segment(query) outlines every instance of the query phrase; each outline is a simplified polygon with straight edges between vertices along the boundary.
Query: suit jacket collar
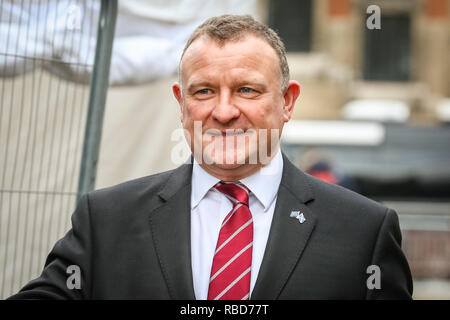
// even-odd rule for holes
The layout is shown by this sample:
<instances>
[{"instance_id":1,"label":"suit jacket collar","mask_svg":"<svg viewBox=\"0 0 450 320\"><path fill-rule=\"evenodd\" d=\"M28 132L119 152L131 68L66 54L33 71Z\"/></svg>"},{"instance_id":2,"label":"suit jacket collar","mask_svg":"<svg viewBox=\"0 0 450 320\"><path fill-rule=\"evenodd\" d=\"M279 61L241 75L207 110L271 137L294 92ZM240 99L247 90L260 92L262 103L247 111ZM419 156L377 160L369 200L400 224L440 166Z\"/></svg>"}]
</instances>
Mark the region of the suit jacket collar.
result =
<instances>
[{"instance_id":1,"label":"suit jacket collar","mask_svg":"<svg viewBox=\"0 0 450 320\"><path fill-rule=\"evenodd\" d=\"M293 165L283 153L284 166L283 169L283 174L278 193L274 215L264 256L255 286L250 299L272 300L279 297L291 274L298 263L301 256L305 248L316 223L316 217L306 204L314 199L314 194L308 182L307 176ZM304 215L305 219L303 223L291 216L291 211L298 211Z\"/></svg>"},{"instance_id":2,"label":"suit jacket collar","mask_svg":"<svg viewBox=\"0 0 450 320\"><path fill-rule=\"evenodd\" d=\"M192 173L192 161L188 161L176 169L172 171L167 181L162 188L158 193L158 196L165 201L167 201L183 187L189 185L189 189L190 188Z\"/></svg>"},{"instance_id":3,"label":"suit jacket collar","mask_svg":"<svg viewBox=\"0 0 450 320\"><path fill-rule=\"evenodd\" d=\"M190 202L191 186L192 164L185 164L174 170L161 190L158 195L163 201L162 205L153 210L150 215L150 225L154 244L164 278L168 287L170 298L178 300L185 299L194 301L195 297L193 286L191 259L190 234Z\"/></svg>"},{"instance_id":4,"label":"suit jacket collar","mask_svg":"<svg viewBox=\"0 0 450 320\"><path fill-rule=\"evenodd\" d=\"M281 185L283 185L293 193L293 196L303 203L306 203L314 199L314 194L312 189L308 181L306 174L301 171L290 162L287 157L283 153L283 159L284 163L283 174L281 182Z\"/></svg>"},{"instance_id":5,"label":"suit jacket collar","mask_svg":"<svg viewBox=\"0 0 450 320\"><path fill-rule=\"evenodd\" d=\"M297 264L315 226L316 218L306 204L314 198L312 190L308 183L306 175L296 168L283 153L283 174L278 193L274 215L265 253L251 299L274 299L278 298L290 275ZM150 225L155 247L163 274L167 284L170 296L174 299L195 299L193 284L191 261L190 232L190 211L192 164L184 164L172 172L167 181L158 194L163 201L162 205L154 209L150 215ZM300 223L297 219L290 217L291 211L301 211L306 219L304 223Z\"/></svg>"}]
</instances>

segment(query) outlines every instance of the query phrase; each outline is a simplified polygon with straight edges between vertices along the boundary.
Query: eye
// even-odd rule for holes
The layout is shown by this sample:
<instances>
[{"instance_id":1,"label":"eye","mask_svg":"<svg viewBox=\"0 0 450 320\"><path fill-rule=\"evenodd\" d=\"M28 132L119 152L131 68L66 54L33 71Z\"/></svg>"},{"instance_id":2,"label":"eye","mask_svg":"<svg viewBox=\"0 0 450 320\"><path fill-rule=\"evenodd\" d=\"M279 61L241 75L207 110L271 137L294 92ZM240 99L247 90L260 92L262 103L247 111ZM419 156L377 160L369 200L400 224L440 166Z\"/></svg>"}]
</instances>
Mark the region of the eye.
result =
<instances>
[{"instance_id":1,"label":"eye","mask_svg":"<svg viewBox=\"0 0 450 320\"><path fill-rule=\"evenodd\" d=\"M255 92L255 90L251 88L247 87L243 87L239 89L239 92L246 93L250 93Z\"/></svg>"},{"instance_id":2,"label":"eye","mask_svg":"<svg viewBox=\"0 0 450 320\"><path fill-rule=\"evenodd\" d=\"M204 88L206 89L201 89L196 92L196 94L198 94L203 95L212 93L212 90L210 89Z\"/></svg>"},{"instance_id":3,"label":"eye","mask_svg":"<svg viewBox=\"0 0 450 320\"><path fill-rule=\"evenodd\" d=\"M248 87L242 87L238 89L238 93L242 98L246 98L250 99L253 98L257 98L260 94L261 92L252 88Z\"/></svg>"}]
</instances>

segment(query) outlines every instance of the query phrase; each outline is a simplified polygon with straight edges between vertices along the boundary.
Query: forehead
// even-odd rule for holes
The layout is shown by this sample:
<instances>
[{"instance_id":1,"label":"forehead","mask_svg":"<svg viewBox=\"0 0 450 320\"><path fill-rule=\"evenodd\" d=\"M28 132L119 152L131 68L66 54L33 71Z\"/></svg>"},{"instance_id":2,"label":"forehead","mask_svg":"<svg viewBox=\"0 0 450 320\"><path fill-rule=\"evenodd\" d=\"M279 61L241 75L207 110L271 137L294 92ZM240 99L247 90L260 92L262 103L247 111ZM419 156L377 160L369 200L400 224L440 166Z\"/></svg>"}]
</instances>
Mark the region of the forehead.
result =
<instances>
[{"instance_id":1,"label":"forehead","mask_svg":"<svg viewBox=\"0 0 450 320\"><path fill-rule=\"evenodd\" d=\"M258 74L269 77L280 77L279 60L276 52L265 40L253 35L247 35L236 40L232 40L221 43L206 36L201 36L192 43L186 51L182 59L180 66L181 75L183 81L188 80L193 76L205 76L212 71L229 74L234 73Z\"/></svg>"}]
</instances>

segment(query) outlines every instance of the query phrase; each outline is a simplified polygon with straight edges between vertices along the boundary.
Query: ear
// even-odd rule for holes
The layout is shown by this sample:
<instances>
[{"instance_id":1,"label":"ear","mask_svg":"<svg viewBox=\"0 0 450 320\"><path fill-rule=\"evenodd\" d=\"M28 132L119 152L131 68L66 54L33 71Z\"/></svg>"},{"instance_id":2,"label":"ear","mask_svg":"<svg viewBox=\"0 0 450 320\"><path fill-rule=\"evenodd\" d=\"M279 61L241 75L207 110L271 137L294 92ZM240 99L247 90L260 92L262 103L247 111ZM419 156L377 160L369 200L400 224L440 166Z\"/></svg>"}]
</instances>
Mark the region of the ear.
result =
<instances>
[{"instance_id":1,"label":"ear","mask_svg":"<svg viewBox=\"0 0 450 320\"><path fill-rule=\"evenodd\" d=\"M181 115L180 116L182 122L183 120L183 101L181 88L179 84L177 82L172 85L172 89L174 96L178 102L179 103Z\"/></svg>"},{"instance_id":2,"label":"ear","mask_svg":"<svg viewBox=\"0 0 450 320\"><path fill-rule=\"evenodd\" d=\"M181 88L178 82L177 82L172 85L172 90L174 95L176 99L180 105L181 107L182 101L182 95Z\"/></svg>"},{"instance_id":3,"label":"ear","mask_svg":"<svg viewBox=\"0 0 450 320\"><path fill-rule=\"evenodd\" d=\"M283 120L284 122L288 122L291 118L295 103L300 93L300 85L297 81L293 80L290 80L286 89L284 93Z\"/></svg>"}]
</instances>

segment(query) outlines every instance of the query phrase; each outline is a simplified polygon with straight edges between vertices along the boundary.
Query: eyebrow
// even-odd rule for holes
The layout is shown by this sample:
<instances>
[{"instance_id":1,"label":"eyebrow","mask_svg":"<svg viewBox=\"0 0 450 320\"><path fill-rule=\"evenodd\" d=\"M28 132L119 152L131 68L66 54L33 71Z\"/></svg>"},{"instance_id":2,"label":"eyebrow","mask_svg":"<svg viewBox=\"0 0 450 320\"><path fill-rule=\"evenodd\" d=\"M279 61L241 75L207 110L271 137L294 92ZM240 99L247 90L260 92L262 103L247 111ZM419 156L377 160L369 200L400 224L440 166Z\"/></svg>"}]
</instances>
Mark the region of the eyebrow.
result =
<instances>
[{"instance_id":1,"label":"eyebrow","mask_svg":"<svg viewBox=\"0 0 450 320\"><path fill-rule=\"evenodd\" d=\"M250 86L255 87L261 90L266 90L267 86L267 85L258 81L238 81L237 83L237 87L241 87Z\"/></svg>"},{"instance_id":2,"label":"eyebrow","mask_svg":"<svg viewBox=\"0 0 450 320\"><path fill-rule=\"evenodd\" d=\"M256 81L248 80L237 80L232 86L239 87L252 86L257 88L261 90L266 90L267 86L261 82L254 80ZM189 92L193 92L196 88L203 87L212 88L216 86L211 83L212 82L204 81L200 81L198 82L194 82L190 84L187 88L188 93Z\"/></svg>"}]
</instances>

